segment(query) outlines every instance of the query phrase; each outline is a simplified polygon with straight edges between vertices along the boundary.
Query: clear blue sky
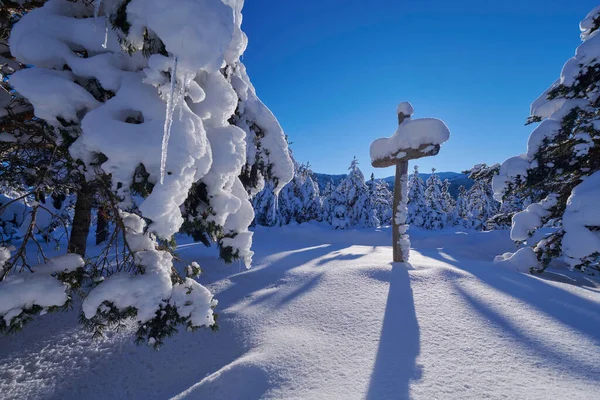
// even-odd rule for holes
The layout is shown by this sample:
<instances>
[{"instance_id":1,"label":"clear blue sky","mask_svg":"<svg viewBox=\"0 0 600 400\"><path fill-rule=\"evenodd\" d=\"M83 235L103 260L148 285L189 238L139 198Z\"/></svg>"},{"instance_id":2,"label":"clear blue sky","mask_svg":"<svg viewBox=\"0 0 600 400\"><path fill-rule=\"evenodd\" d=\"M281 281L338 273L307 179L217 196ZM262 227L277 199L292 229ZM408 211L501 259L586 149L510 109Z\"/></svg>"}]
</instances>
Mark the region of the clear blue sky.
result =
<instances>
[{"instance_id":1,"label":"clear blue sky","mask_svg":"<svg viewBox=\"0 0 600 400\"><path fill-rule=\"evenodd\" d=\"M378 178L393 175L393 169L374 170L370 165L369 146L375 138L392 135L397 125L395 110L399 101L410 101L415 109L415 117L436 117L445 121L453 134L438 156L418 160L421 171L426 173L433 165L440 171L459 171L481 162L492 164L525 151L528 136L533 126L524 126L531 104L558 76L565 61L573 55L580 41L578 23L599 2L590 0L466 0L462 1L432 0L246 0L243 27L249 38L249 45L243 59L259 96L273 112L289 136L295 156L301 162L309 161L316 172L345 173L354 154L359 159L361 168L367 177L373 170Z\"/></svg>"}]
</instances>

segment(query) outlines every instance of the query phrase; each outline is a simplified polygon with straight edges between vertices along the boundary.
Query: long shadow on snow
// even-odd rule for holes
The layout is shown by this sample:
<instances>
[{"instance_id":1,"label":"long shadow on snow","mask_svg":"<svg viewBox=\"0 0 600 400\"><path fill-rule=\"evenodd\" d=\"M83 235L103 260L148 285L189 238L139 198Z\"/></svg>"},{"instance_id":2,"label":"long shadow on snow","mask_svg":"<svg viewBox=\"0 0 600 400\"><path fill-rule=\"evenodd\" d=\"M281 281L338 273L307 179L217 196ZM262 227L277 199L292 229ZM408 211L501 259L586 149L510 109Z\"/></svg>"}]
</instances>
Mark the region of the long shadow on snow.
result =
<instances>
[{"instance_id":1,"label":"long shadow on snow","mask_svg":"<svg viewBox=\"0 0 600 400\"><path fill-rule=\"evenodd\" d=\"M316 275L297 288L292 291L284 296L277 304L278 308L286 305L295 299L306 293L310 291L319 284L323 277L323 273L321 273Z\"/></svg>"},{"instance_id":2,"label":"long shadow on snow","mask_svg":"<svg viewBox=\"0 0 600 400\"><path fill-rule=\"evenodd\" d=\"M230 279L233 285L217 293L220 331L216 333L204 330L195 333L181 332L166 340L164 348L157 353L147 346L135 346L132 338L115 344L115 348L98 355L93 350L79 349L69 356L74 359L93 358L94 362L85 364L77 363L71 371L68 381L58 376L51 398L61 399L96 398L168 398L192 387L204 378L234 362L245 354L252 346L243 337L244 328L240 319L223 310L260 289L271 287L276 289L289 271L308 262L349 246L348 242L329 244L317 237L313 239L305 237L298 241L292 232L281 232L274 241L272 236L255 235L255 249L259 266L262 258L283 252L289 252L274 262L268 260L265 266L232 275ZM282 301L289 302L317 283L313 274L307 277L304 291L295 291L287 295ZM207 271L206 277L209 281L227 276L229 270L219 268L236 268L220 266L217 271ZM197 259L203 266L221 264L214 256ZM194 244L181 247L180 252L194 251ZM60 352L60 344L51 344L51 353ZM33 345L32 357L44 347ZM198 392L194 391L189 397L195 398ZM77 325L74 320L69 326L73 328ZM248 378L256 375L249 370ZM66 327L57 328L60 332Z\"/></svg>"},{"instance_id":3,"label":"long shadow on snow","mask_svg":"<svg viewBox=\"0 0 600 400\"><path fill-rule=\"evenodd\" d=\"M422 371L416 364L416 359L420 352L420 336L408 271L405 265L393 262L390 277L390 284L389 291L376 360L372 372L367 395L367 399L406 399L410 398L409 386L411 381L420 379Z\"/></svg>"},{"instance_id":4,"label":"long shadow on snow","mask_svg":"<svg viewBox=\"0 0 600 400\"><path fill-rule=\"evenodd\" d=\"M255 234L253 248L258 266L246 271L229 276L232 285L217 293L215 297L219 300L220 306L226 306L235 304L244 298L250 297L259 290L272 289L266 293L255 297L250 304L256 305L268 300L276 295L279 287L285 285L288 272L309 262L331 254L354 245L361 245L360 243L344 242L338 238L334 241L329 240L324 241L319 232L314 238L307 234L296 235L293 231L282 229L275 235L261 236L261 230ZM300 288L295 290L280 301L280 305L287 303L316 285L322 272L316 272L312 274L306 274L305 281ZM324 266L329 262L335 260L356 259L364 255L344 254L330 256L317 262L317 266ZM355 232L342 232L350 234ZM277 253L272 253L275 248Z\"/></svg>"},{"instance_id":5,"label":"long shadow on snow","mask_svg":"<svg viewBox=\"0 0 600 400\"><path fill-rule=\"evenodd\" d=\"M322 266L327 264L333 261L344 261L355 260L364 256L366 255L364 254L340 254L338 255L333 255L322 259L317 262L317 266Z\"/></svg>"},{"instance_id":6,"label":"long shadow on snow","mask_svg":"<svg viewBox=\"0 0 600 400\"><path fill-rule=\"evenodd\" d=\"M322 257L340 248L334 248L330 245L320 245L291 251L270 263L264 266L257 267L231 276L229 279L232 285L216 294L216 297L223 306L233 305L245 298L250 297L259 290L272 289L271 291L253 299L251 304L254 305L261 303L276 295L278 288L286 283L285 278L288 272L307 263L312 260ZM316 278L313 275L307 275L308 280ZM302 293L297 293L295 297Z\"/></svg>"},{"instance_id":7,"label":"long shadow on snow","mask_svg":"<svg viewBox=\"0 0 600 400\"><path fill-rule=\"evenodd\" d=\"M455 290L466 302L474 310L485 320L491 322L494 327L501 331L502 336L509 335L513 337L515 342L526 350L534 353L538 356L543 358L560 370L565 370L569 373L595 381L600 373L600 366L585 363L553 348L552 346L545 343L545 338L537 338L525 332L514 323L497 312L491 307L483 301L471 295L457 284L453 284Z\"/></svg>"},{"instance_id":8,"label":"long shadow on snow","mask_svg":"<svg viewBox=\"0 0 600 400\"><path fill-rule=\"evenodd\" d=\"M600 305L554 286L534 277L496 267L490 262L476 262L451 260L434 250L419 251L423 255L438 260L470 273L489 286L527 303L541 312L565 325L575 329L600 345L600 335L598 328L600 321ZM452 256L452 251L444 249L444 253Z\"/></svg>"}]
</instances>

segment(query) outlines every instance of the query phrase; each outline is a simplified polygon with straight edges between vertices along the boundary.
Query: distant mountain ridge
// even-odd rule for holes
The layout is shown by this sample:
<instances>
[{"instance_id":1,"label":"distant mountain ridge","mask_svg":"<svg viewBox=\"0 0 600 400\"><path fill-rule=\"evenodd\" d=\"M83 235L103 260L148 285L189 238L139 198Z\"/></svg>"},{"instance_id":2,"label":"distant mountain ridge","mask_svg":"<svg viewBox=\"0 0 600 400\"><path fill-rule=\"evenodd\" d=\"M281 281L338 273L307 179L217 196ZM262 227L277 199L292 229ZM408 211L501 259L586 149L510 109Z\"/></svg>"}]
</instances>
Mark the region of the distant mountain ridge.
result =
<instances>
[{"instance_id":1,"label":"distant mountain ridge","mask_svg":"<svg viewBox=\"0 0 600 400\"><path fill-rule=\"evenodd\" d=\"M448 179L450 183L449 191L454 198L458 197L459 188L462 184L468 190L473 185L474 181L468 178L468 174L448 171L450 172L435 172L442 181ZM332 182L335 188L347 175L345 174L339 174L331 175L333 174L314 173L321 192L329 182ZM393 190L395 176L391 176L382 179L389 184L391 190ZM425 182L431 175L430 173L418 173Z\"/></svg>"}]
</instances>

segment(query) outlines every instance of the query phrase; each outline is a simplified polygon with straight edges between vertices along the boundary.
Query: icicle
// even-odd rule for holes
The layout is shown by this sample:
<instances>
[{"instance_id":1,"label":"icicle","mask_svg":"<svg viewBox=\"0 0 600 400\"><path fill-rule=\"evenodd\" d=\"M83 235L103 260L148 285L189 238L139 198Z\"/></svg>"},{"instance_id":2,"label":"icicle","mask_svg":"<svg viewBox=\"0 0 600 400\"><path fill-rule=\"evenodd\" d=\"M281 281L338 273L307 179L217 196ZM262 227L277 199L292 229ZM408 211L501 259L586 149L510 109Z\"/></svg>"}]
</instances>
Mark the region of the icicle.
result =
<instances>
[{"instance_id":1,"label":"icicle","mask_svg":"<svg viewBox=\"0 0 600 400\"><path fill-rule=\"evenodd\" d=\"M102 45L102 46L105 50L107 48L108 34L109 26L108 28L109 21L108 23L108 18L105 18L105 30L104 41Z\"/></svg>"},{"instance_id":2,"label":"icicle","mask_svg":"<svg viewBox=\"0 0 600 400\"><path fill-rule=\"evenodd\" d=\"M279 201L279 193L275 193L274 196L275 196L274 199L272 213L272 220L275 224L275 221L277 221L277 217L279 205L278 203Z\"/></svg>"},{"instance_id":3,"label":"icicle","mask_svg":"<svg viewBox=\"0 0 600 400\"><path fill-rule=\"evenodd\" d=\"M167 156L168 141L169 141L171 126L172 126L174 109L176 104L175 93L177 81L177 68L178 60L175 56L173 67L171 73L170 92L167 100L166 115L164 127L161 154L160 179L160 184L163 184L165 175Z\"/></svg>"}]
</instances>

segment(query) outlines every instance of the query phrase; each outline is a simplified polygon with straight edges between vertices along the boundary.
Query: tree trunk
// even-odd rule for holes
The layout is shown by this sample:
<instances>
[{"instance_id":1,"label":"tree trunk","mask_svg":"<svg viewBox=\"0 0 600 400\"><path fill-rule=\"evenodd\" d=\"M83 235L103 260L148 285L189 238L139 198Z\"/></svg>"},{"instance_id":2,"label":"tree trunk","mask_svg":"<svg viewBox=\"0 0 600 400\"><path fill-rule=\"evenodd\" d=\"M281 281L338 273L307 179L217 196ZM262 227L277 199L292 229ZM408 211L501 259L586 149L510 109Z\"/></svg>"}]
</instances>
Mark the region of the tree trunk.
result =
<instances>
[{"instance_id":1,"label":"tree trunk","mask_svg":"<svg viewBox=\"0 0 600 400\"><path fill-rule=\"evenodd\" d=\"M97 216L96 237L96 246L103 242L107 240L109 231L108 230L109 217L107 209L103 205L98 208Z\"/></svg>"},{"instance_id":2,"label":"tree trunk","mask_svg":"<svg viewBox=\"0 0 600 400\"><path fill-rule=\"evenodd\" d=\"M68 246L68 252L78 254L83 257L85 256L87 239L90 229L92 205L95 191L93 185L89 183L85 183L77 193L77 198L75 206L75 210L71 235Z\"/></svg>"}]
</instances>

